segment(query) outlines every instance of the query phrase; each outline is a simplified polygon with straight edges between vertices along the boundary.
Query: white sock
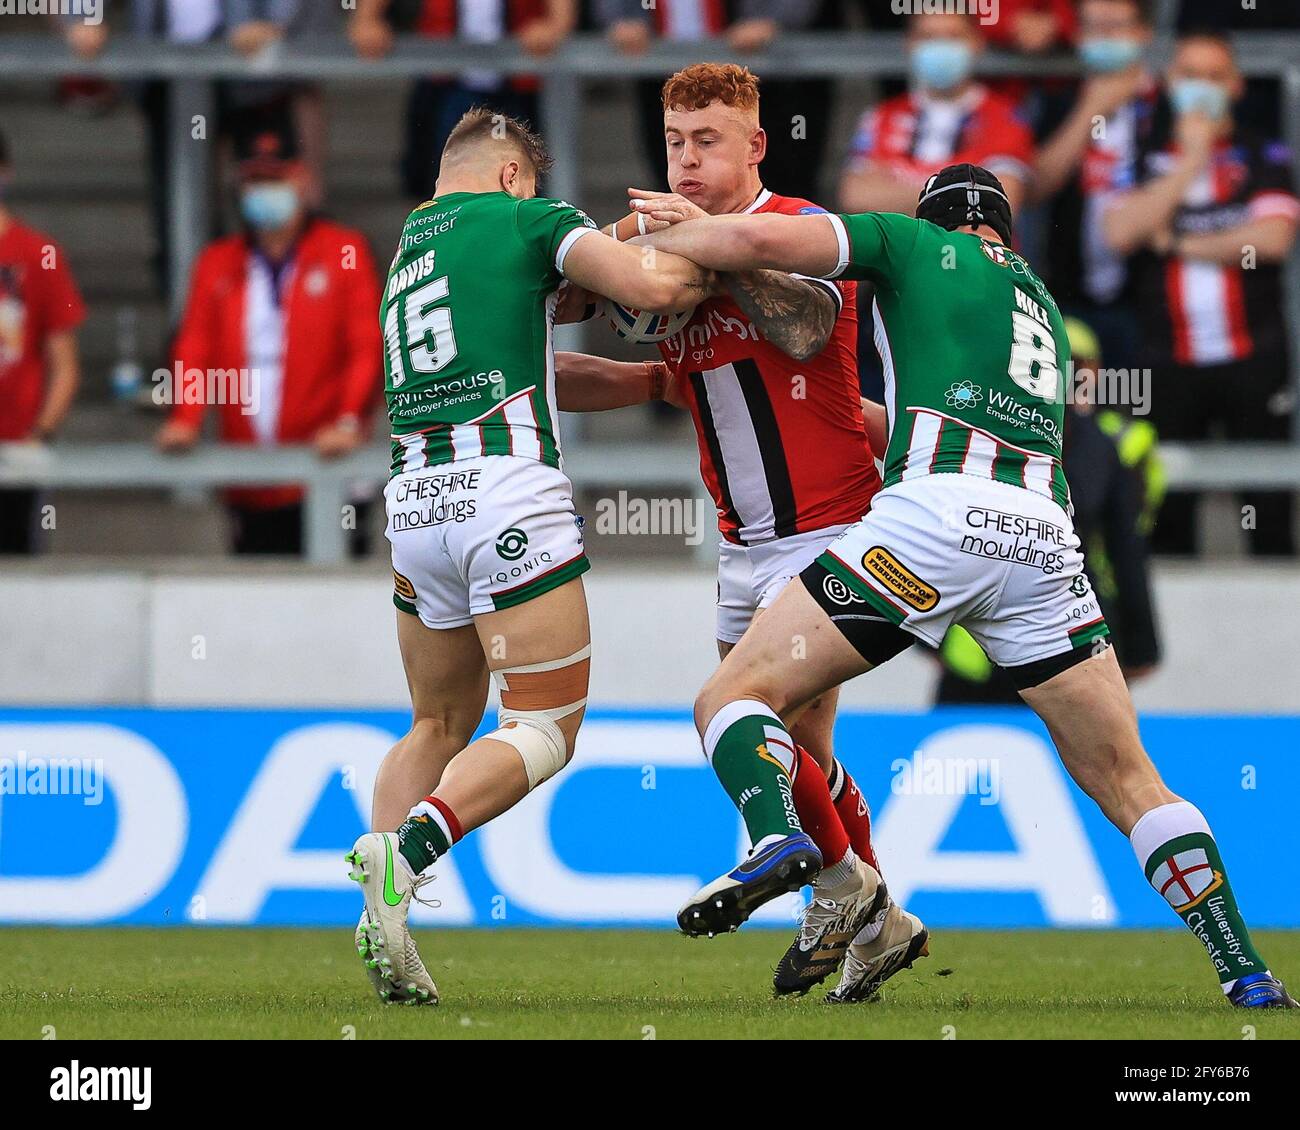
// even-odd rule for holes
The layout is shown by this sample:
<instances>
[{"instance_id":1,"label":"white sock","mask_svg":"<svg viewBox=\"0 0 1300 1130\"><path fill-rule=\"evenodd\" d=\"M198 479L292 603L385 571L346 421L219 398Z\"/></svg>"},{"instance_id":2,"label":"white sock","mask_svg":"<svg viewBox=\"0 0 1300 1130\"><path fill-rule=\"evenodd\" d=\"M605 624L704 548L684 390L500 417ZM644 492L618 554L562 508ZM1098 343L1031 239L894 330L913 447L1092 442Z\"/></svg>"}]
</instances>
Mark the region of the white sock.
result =
<instances>
[{"instance_id":1,"label":"white sock","mask_svg":"<svg viewBox=\"0 0 1300 1130\"><path fill-rule=\"evenodd\" d=\"M817 891L837 887L846 882L854 875L858 858L850 845L843 857L837 862L822 869L813 884Z\"/></svg>"},{"instance_id":2,"label":"white sock","mask_svg":"<svg viewBox=\"0 0 1300 1130\"><path fill-rule=\"evenodd\" d=\"M1153 854L1170 841L1184 835L1200 833L1213 837L1205 817L1196 806L1187 801L1179 801L1158 806L1144 813L1132 828L1129 838L1140 866L1144 871Z\"/></svg>"}]
</instances>

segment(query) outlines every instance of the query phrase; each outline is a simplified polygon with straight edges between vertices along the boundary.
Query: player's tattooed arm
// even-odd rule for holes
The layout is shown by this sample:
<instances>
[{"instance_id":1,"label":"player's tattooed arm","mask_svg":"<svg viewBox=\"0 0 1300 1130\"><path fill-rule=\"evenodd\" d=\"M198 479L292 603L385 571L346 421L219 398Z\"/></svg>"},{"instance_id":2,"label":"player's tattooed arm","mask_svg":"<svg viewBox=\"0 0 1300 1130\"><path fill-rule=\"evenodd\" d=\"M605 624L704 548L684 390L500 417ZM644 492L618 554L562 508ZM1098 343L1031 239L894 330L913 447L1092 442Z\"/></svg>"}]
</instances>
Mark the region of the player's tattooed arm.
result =
<instances>
[{"instance_id":1,"label":"player's tattooed arm","mask_svg":"<svg viewBox=\"0 0 1300 1130\"><path fill-rule=\"evenodd\" d=\"M749 317L766 340L797 361L806 361L821 352L829 341L839 312L837 303L826 287L776 271L754 270L723 274L720 279L743 312Z\"/></svg>"}]
</instances>

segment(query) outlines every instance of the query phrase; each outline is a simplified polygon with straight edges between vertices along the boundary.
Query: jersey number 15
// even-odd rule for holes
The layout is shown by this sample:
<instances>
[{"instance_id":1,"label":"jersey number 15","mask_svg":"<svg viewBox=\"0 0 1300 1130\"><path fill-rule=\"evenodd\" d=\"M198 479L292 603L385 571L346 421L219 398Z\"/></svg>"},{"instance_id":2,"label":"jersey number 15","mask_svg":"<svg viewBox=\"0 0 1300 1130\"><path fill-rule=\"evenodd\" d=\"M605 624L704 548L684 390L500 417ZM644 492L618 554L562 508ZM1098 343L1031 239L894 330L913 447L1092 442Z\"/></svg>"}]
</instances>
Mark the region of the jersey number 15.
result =
<instances>
[{"instance_id":1,"label":"jersey number 15","mask_svg":"<svg viewBox=\"0 0 1300 1130\"><path fill-rule=\"evenodd\" d=\"M451 308L436 304L449 297L449 277L439 277L396 300L389 306L384 329L390 364L391 387L396 388L405 382L408 369L415 374L428 374L440 371L455 358L458 350L452 324Z\"/></svg>"}]
</instances>

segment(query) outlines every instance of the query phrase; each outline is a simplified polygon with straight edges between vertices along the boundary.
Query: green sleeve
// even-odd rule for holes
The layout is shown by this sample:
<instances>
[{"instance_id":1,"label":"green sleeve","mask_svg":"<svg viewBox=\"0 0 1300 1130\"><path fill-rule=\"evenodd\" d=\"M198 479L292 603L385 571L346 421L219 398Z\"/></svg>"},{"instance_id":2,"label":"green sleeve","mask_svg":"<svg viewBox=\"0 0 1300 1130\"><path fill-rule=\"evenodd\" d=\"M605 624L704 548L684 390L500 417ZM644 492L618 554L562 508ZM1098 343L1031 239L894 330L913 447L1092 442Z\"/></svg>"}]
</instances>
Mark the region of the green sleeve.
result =
<instances>
[{"instance_id":1,"label":"green sleeve","mask_svg":"<svg viewBox=\"0 0 1300 1130\"><path fill-rule=\"evenodd\" d=\"M907 264L917 244L922 223L900 213L842 214L838 218L844 225L848 246L840 252L847 255L847 264L840 277L848 279L868 280L894 288L901 282Z\"/></svg>"},{"instance_id":2,"label":"green sleeve","mask_svg":"<svg viewBox=\"0 0 1300 1130\"><path fill-rule=\"evenodd\" d=\"M587 229L596 230L598 226L586 213L562 200L538 197L519 201L515 213L516 228L522 241L556 277L560 277L559 258L572 244L571 236L574 232Z\"/></svg>"}]
</instances>

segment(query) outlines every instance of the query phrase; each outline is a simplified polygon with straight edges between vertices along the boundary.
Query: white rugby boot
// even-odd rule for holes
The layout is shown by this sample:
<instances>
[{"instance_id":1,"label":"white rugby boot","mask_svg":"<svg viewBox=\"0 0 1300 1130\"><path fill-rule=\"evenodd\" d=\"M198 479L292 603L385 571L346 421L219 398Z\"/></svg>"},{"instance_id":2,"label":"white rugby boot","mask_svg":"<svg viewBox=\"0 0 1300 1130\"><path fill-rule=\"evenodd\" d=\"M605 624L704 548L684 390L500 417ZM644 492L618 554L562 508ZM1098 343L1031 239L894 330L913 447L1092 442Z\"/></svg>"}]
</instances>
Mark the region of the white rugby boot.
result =
<instances>
[{"instance_id":1,"label":"white rugby boot","mask_svg":"<svg viewBox=\"0 0 1300 1130\"><path fill-rule=\"evenodd\" d=\"M394 1003L438 1004L437 988L421 959L407 924L410 903L418 888L429 879L411 876L409 870L398 860L398 838L396 834L371 832L360 836L345 858L353 866L348 876L361 885L366 905L354 936L369 978L381 998Z\"/></svg>"},{"instance_id":2,"label":"white rugby boot","mask_svg":"<svg viewBox=\"0 0 1300 1130\"><path fill-rule=\"evenodd\" d=\"M839 984L826 997L826 1002L841 1004L864 1002L873 998L885 981L903 969L910 968L914 960L928 956L928 931L921 920L894 903L882 881L879 889L884 895L883 909L874 915L849 946Z\"/></svg>"},{"instance_id":3,"label":"white rugby boot","mask_svg":"<svg viewBox=\"0 0 1300 1130\"><path fill-rule=\"evenodd\" d=\"M857 858L852 872L845 881L832 888L814 888L812 901L804 908L797 936L779 963L774 975L774 991L776 995L803 994L822 982L839 968L852 941L882 907L888 898L879 874L863 860Z\"/></svg>"}]
</instances>

